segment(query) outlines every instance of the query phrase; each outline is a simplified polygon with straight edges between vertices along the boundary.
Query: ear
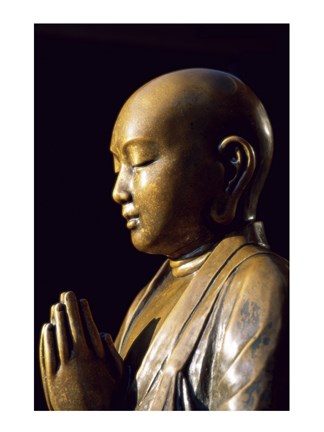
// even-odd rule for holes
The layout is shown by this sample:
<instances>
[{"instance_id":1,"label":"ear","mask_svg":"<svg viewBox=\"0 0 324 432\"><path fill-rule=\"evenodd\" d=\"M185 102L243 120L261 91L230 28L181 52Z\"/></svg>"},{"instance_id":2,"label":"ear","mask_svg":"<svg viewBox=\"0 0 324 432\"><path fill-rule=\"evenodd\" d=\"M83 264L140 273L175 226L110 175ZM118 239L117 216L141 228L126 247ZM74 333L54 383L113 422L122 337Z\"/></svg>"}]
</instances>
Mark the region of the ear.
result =
<instances>
[{"instance_id":1,"label":"ear","mask_svg":"<svg viewBox=\"0 0 324 432\"><path fill-rule=\"evenodd\" d=\"M225 138L218 146L218 150L225 169L224 178L224 201L218 209L219 210L214 209L212 216L217 223L228 224L232 222L235 217L238 203L244 190L249 183L255 170L256 162L254 151L250 143L241 137L233 135Z\"/></svg>"}]
</instances>

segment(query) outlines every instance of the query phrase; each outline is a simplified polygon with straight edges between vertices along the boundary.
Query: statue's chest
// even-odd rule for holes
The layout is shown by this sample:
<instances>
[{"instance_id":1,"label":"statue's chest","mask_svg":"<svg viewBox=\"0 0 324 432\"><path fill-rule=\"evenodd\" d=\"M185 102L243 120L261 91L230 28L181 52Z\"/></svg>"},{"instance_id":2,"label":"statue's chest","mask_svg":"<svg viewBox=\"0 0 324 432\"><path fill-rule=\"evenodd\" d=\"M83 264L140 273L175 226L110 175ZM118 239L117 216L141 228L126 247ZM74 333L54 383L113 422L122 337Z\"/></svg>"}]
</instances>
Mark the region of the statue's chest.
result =
<instances>
[{"instance_id":1,"label":"statue's chest","mask_svg":"<svg viewBox=\"0 0 324 432\"><path fill-rule=\"evenodd\" d=\"M154 291L139 314L133 322L127 334L124 347L124 352L129 361L138 365L139 359L142 359L148 348L152 340L163 323L170 318L170 313L175 306L191 280L191 276L176 278L169 276ZM175 327L178 324L174 322Z\"/></svg>"}]
</instances>

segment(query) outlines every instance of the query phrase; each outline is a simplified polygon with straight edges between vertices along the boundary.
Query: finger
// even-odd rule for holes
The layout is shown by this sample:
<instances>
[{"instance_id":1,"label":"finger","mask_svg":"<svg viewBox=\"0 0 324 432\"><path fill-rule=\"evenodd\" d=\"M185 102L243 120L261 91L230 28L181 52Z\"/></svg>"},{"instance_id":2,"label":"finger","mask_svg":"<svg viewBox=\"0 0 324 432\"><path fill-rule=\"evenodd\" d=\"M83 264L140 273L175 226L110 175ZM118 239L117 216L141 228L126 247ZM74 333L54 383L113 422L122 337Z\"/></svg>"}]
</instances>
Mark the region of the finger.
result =
<instances>
[{"instance_id":1,"label":"finger","mask_svg":"<svg viewBox=\"0 0 324 432\"><path fill-rule=\"evenodd\" d=\"M111 366L115 369L116 375L114 374L112 375L116 376L121 377L123 373L123 361L116 349L113 342L111 335L107 333L101 333L101 337L104 344L105 348L108 353L108 356L107 356Z\"/></svg>"},{"instance_id":2,"label":"finger","mask_svg":"<svg viewBox=\"0 0 324 432\"><path fill-rule=\"evenodd\" d=\"M41 372L43 377L44 365L44 332L46 324L44 324L42 328L41 333L39 347L39 359L41 367Z\"/></svg>"},{"instance_id":3,"label":"finger","mask_svg":"<svg viewBox=\"0 0 324 432\"><path fill-rule=\"evenodd\" d=\"M55 326L55 305L52 305L50 309L50 323L54 324Z\"/></svg>"},{"instance_id":4,"label":"finger","mask_svg":"<svg viewBox=\"0 0 324 432\"><path fill-rule=\"evenodd\" d=\"M65 307L62 303L58 303L55 307L56 334L57 339L57 343L59 358L62 363L66 363L69 358L69 347L67 333L67 327Z\"/></svg>"},{"instance_id":5,"label":"finger","mask_svg":"<svg viewBox=\"0 0 324 432\"><path fill-rule=\"evenodd\" d=\"M49 409L49 410L53 410L52 404L51 404L49 396L49 392L47 383L47 379L45 370L44 357L44 332L46 327L46 323L42 329L41 333L39 349L39 356L40 366L41 376L46 402Z\"/></svg>"},{"instance_id":6,"label":"finger","mask_svg":"<svg viewBox=\"0 0 324 432\"><path fill-rule=\"evenodd\" d=\"M80 302L81 310L84 320L85 325L89 336L90 341L95 352L99 358L103 358L105 353L104 352L104 348L96 325L93 319L91 311L87 299L81 299Z\"/></svg>"},{"instance_id":7,"label":"finger","mask_svg":"<svg viewBox=\"0 0 324 432\"><path fill-rule=\"evenodd\" d=\"M54 374L56 370L56 366L57 362L56 363L55 349L54 328L52 324L47 324L45 325L44 334L44 358L45 370L45 374L47 378L54 375Z\"/></svg>"},{"instance_id":8,"label":"finger","mask_svg":"<svg viewBox=\"0 0 324 432\"><path fill-rule=\"evenodd\" d=\"M60 303L64 303L64 299L66 294L68 293L66 292L62 292L60 295L60 301L59 299Z\"/></svg>"},{"instance_id":9,"label":"finger","mask_svg":"<svg viewBox=\"0 0 324 432\"><path fill-rule=\"evenodd\" d=\"M64 294L64 303L66 307L66 312L70 327L72 339L73 344L75 351L81 351L87 349L87 346L81 319L79 311L78 302L75 295L72 291L70 291Z\"/></svg>"}]
</instances>

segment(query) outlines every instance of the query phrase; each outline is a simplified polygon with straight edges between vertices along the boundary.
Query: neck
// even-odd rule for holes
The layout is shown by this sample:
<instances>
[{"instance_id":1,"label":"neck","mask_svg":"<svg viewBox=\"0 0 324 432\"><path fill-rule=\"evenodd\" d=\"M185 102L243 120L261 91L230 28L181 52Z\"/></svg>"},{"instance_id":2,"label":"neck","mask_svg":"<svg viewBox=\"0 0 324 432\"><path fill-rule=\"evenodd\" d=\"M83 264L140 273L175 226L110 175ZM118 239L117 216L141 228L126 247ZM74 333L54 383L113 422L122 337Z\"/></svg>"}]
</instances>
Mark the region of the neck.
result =
<instances>
[{"instance_id":1,"label":"neck","mask_svg":"<svg viewBox=\"0 0 324 432\"><path fill-rule=\"evenodd\" d=\"M170 259L176 261L198 256L211 248L218 243L224 238L233 236L242 235L246 236L248 241L252 241L266 247L268 247L267 241L264 232L263 223L259 221L249 221L241 224L237 229L232 227L218 227L218 233L209 232L204 236L195 239L179 248L171 254L165 255Z\"/></svg>"},{"instance_id":2,"label":"neck","mask_svg":"<svg viewBox=\"0 0 324 432\"><path fill-rule=\"evenodd\" d=\"M199 269L204 263L210 254L212 249L213 249L214 245L213 243L208 243L210 244L203 245L197 248L192 252L187 254L176 260L170 260L169 262L173 276L176 277L181 277L186 276L193 273Z\"/></svg>"},{"instance_id":3,"label":"neck","mask_svg":"<svg viewBox=\"0 0 324 432\"><path fill-rule=\"evenodd\" d=\"M204 244L197 247L189 252L186 253L179 256L169 256L170 260L175 261L180 261L189 259L197 257L212 249L214 247L215 243L216 242L209 242Z\"/></svg>"},{"instance_id":4,"label":"neck","mask_svg":"<svg viewBox=\"0 0 324 432\"><path fill-rule=\"evenodd\" d=\"M174 277L181 277L191 274L198 270L204 263L213 249L215 248L220 241L215 238L214 240L200 245L181 255L170 257L170 266ZM262 222L258 221L245 224L243 228L237 231L233 231L221 238L235 236L244 236L247 242L259 244L264 247L269 247L266 240Z\"/></svg>"},{"instance_id":5,"label":"neck","mask_svg":"<svg viewBox=\"0 0 324 432\"><path fill-rule=\"evenodd\" d=\"M205 252L205 251L209 250L217 243L223 238L213 232L207 232L190 241L186 243L170 254L167 255L168 258L172 260L181 260L198 256Z\"/></svg>"}]
</instances>

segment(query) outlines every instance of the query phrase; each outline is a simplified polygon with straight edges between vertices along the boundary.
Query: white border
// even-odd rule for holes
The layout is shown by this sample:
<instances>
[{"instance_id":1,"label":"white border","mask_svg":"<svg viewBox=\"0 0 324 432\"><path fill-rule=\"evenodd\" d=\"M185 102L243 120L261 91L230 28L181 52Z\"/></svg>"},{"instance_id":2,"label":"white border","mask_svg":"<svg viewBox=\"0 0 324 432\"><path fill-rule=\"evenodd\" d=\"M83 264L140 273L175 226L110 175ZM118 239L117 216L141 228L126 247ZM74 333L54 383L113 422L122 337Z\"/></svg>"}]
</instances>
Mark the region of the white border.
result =
<instances>
[{"instance_id":1,"label":"white border","mask_svg":"<svg viewBox=\"0 0 324 432\"><path fill-rule=\"evenodd\" d=\"M272 431L275 427L292 430L298 426L313 430L323 401L322 345L323 285L321 252L319 248L323 239L323 168L323 135L321 131L323 111L323 69L322 28L320 2L310 1L303 3L283 1L234 1L226 2L206 1L177 3L165 0L161 2L124 1L109 7L107 1L28 1L2 2L0 7L1 27L1 67L0 94L1 112L0 143L1 147L0 166L1 212L0 234L1 250L1 325L1 405L3 427L12 430L32 427L33 431L76 430L124 428L143 431L178 427L184 430L198 430L203 426L227 430ZM291 260L292 264L291 395L291 412L284 413L54 413L33 411L33 145L33 23L79 23L117 22L266 23L291 23Z\"/></svg>"}]
</instances>

